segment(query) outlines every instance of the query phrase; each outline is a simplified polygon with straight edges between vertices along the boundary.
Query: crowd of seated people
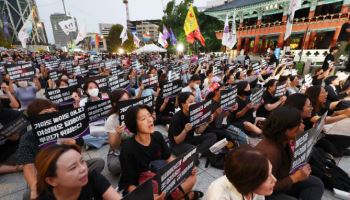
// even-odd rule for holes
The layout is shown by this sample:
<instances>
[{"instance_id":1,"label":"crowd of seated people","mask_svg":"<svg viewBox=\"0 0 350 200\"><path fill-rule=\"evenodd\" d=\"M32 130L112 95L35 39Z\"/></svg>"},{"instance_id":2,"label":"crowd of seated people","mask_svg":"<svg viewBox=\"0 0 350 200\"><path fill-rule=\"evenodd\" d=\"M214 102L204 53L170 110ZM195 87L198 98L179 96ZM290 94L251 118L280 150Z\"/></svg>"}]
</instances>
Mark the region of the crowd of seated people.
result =
<instances>
[{"instance_id":1,"label":"crowd of seated people","mask_svg":"<svg viewBox=\"0 0 350 200\"><path fill-rule=\"evenodd\" d=\"M258 61L251 59L243 65L238 62L231 62L211 54L190 57L184 56L172 56L165 58L159 54L141 55L121 55L103 54L96 60L91 60L88 54L77 53L71 54L60 52L29 53L18 50L8 50L1 53L0 130L4 134L4 130L21 116L29 122L26 127L6 135L0 135L0 148L2 152L0 159L0 174L22 172L27 185L23 199L120 199L125 195L133 193L139 186L156 176L159 170L195 147L199 159L195 161L196 166L205 158L215 156L209 147L222 140L228 140L231 145L227 151L223 169L223 175L211 183L207 191L195 190L198 179L198 167L194 167L189 175L169 194L159 191L156 183L152 182L154 199L206 199L210 200L229 199L261 200L266 199L301 199L316 200L322 198L324 186L320 178L312 175L310 164L306 163L294 172L290 172L294 150L294 142L297 136L314 127L322 116L326 113L325 124L331 124L350 117L350 103L345 99L350 95L350 91L337 76L332 74L334 70L326 61L323 68L316 71L311 85L305 86L303 76L295 73L295 65L282 62L274 55L270 54ZM99 122L91 122L86 128L90 129L89 137L68 137L55 139L53 144L41 146L31 121L44 116L51 116L69 109L87 108L89 104L108 100L110 108ZM324 132L323 137L315 145L336 156L349 155L350 138L344 135L330 135ZM20 65L22 61L31 63L35 74L25 79L11 78L7 67ZM210 101L210 108L201 110L200 114L211 113L199 124L193 124L192 106ZM83 159L84 151L91 148L99 148L103 145L108 145L107 154L102 158ZM126 87L117 87L105 89L96 77L112 78L117 76L119 83L126 81ZM70 91L69 101L57 102L50 100L48 92L54 89L62 93ZM233 99L233 103L228 106L223 106L223 91L237 91ZM120 111L128 102L137 101L152 96L152 106L138 103L130 105L125 111ZM119 178L118 182L110 183L101 173L105 166L110 174ZM166 95L165 86L172 82L171 95ZM257 90L263 90L257 101L253 97ZM284 92L278 96L280 85L284 85ZM252 67L255 62L259 62L260 70ZM62 63L52 68L52 61ZM155 84L149 84L154 77L158 78ZM58 76L53 78L50 72L57 72ZM175 81L180 81L179 88L175 88ZM99 64L97 69L91 67L95 62ZM70 61L71 69L67 66L62 65ZM77 71L71 70L77 67L81 69ZM174 79L174 73L180 76ZM97 141L102 145L93 145Z\"/></svg>"}]
</instances>

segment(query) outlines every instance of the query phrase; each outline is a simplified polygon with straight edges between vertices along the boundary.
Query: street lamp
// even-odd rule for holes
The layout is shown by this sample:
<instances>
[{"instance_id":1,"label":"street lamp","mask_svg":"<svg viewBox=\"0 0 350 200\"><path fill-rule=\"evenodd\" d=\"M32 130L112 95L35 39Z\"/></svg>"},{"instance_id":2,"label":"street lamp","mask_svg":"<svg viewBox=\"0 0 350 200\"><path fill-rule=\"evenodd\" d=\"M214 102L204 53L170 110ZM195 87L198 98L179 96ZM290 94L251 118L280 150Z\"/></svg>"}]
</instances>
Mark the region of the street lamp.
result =
<instances>
[{"instance_id":1,"label":"street lamp","mask_svg":"<svg viewBox=\"0 0 350 200\"><path fill-rule=\"evenodd\" d=\"M119 48L118 51L119 54L124 54L124 52L125 52L123 48Z\"/></svg>"},{"instance_id":2,"label":"street lamp","mask_svg":"<svg viewBox=\"0 0 350 200\"><path fill-rule=\"evenodd\" d=\"M176 48L177 52L182 53L184 50L184 45L181 43L179 43Z\"/></svg>"}]
</instances>

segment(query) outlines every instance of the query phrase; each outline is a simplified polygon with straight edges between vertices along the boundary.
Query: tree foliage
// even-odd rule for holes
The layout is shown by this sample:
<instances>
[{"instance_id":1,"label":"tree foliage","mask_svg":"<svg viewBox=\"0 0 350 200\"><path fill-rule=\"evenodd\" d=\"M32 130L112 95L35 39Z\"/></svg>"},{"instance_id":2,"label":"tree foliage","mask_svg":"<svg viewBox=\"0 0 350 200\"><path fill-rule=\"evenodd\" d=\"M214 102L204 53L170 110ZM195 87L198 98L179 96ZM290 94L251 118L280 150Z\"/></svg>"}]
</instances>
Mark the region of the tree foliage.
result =
<instances>
[{"instance_id":1,"label":"tree foliage","mask_svg":"<svg viewBox=\"0 0 350 200\"><path fill-rule=\"evenodd\" d=\"M119 24L116 24L111 27L107 40L108 46L108 51L111 52L117 52L119 48L123 48L124 50L128 52L132 52L135 48L135 46L133 40L133 35L129 32L131 31L127 31L128 39L121 46L121 42L120 35L123 29L123 26Z\"/></svg>"},{"instance_id":2,"label":"tree foliage","mask_svg":"<svg viewBox=\"0 0 350 200\"><path fill-rule=\"evenodd\" d=\"M167 5L165 9L165 14L162 20L160 28L162 30L163 23L169 30L171 27L177 39L177 41L183 43L188 51L191 52L195 50L195 45L187 43L185 33L183 28L186 16L188 11L188 7L190 3L193 3L193 0L185 0L180 2L179 5L175 5L175 0L171 0ZM198 50L203 51L219 51L221 47L221 41L216 39L215 31L223 29L224 23L210 16L205 15L204 12L198 12L197 8L194 5L194 9L201 32L206 41L206 46L202 48L199 42L197 42L197 46ZM168 51L174 52L176 48L169 43Z\"/></svg>"}]
</instances>

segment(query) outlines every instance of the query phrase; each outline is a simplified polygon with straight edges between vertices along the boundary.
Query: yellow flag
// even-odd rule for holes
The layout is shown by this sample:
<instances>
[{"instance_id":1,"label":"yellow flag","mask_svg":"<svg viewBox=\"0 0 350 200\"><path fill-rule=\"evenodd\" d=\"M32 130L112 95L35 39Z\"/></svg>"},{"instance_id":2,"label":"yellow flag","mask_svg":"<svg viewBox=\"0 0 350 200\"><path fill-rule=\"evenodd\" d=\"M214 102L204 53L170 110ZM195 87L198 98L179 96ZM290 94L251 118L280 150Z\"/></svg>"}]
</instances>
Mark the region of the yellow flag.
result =
<instances>
[{"instance_id":1,"label":"yellow flag","mask_svg":"<svg viewBox=\"0 0 350 200\"><path fill-rule=\"evenodd\" d=\"M187 35L198 29L199 29L199 28L194 11L192 5L193 4L191 4L185 20L184 26L185 34Z\"/></svg>"}]
</instances>

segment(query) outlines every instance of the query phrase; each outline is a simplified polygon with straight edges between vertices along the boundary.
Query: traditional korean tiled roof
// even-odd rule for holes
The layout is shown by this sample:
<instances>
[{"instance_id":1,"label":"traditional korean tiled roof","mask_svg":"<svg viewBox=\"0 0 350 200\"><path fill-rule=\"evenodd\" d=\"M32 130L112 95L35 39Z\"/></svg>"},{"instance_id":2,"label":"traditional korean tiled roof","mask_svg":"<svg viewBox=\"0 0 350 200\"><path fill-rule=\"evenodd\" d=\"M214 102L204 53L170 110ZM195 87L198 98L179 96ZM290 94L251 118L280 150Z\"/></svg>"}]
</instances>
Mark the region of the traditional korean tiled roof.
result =
<instances>
[{"instance_id":1,"label":"traditional korean tiled roof","mask_svg":"<svg viewBox=\"0 0 350 200\"><path fill-rule=\"evenodd\" d=\"M225 4L210 8L205 10L205 12L212 12L226 10L236 8L247 6L263 2L265 2L268 0L234 0L230 2Z\"/></svg>"}]
</instances>

